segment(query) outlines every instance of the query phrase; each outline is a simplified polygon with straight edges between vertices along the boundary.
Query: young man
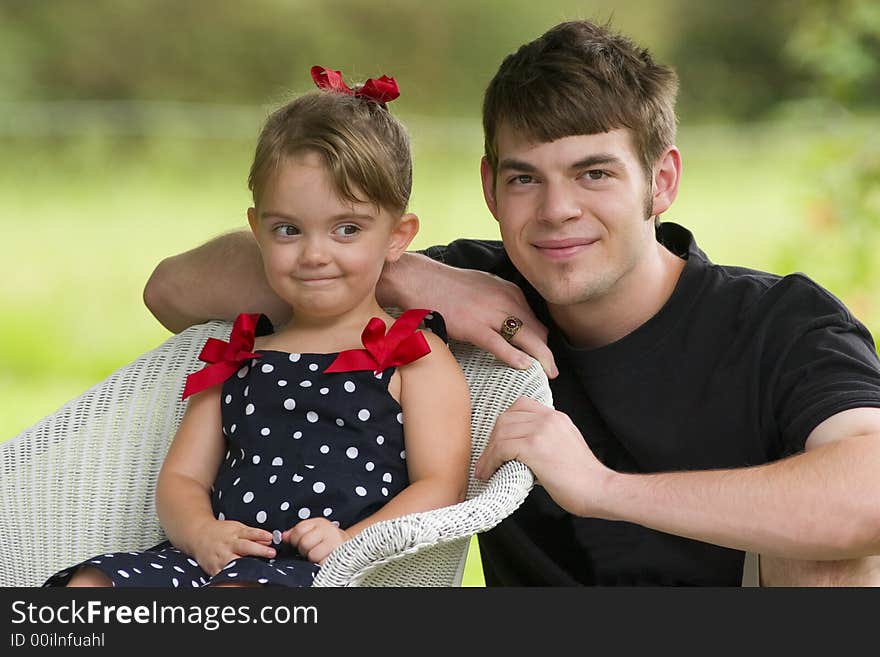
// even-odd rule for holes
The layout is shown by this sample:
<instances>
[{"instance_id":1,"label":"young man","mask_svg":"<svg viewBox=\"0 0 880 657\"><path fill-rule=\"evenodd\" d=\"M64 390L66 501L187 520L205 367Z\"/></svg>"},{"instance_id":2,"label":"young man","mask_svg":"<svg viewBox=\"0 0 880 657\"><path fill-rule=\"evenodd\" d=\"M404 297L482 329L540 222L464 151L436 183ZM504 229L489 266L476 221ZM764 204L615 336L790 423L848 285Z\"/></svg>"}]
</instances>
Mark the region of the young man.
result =
<instances>
[{"instance_id":1,"label":"young man","mask_svg":"<svg viewBox=\"0 0 880 657\"><path fill-rule=\"evenodd\" d=\"M527 353L536 356L550 376L556 410L521 399L499 418L491 442L477 466L477 476L488 477L504 460L521 459L541 482L518 511L479 540L488 585L739 585L745 551L761 553L763 584L880 584L880 495L880 363L870 334L838 300L801 274L784 277L711 263L685 228L658 220L676 199L682 161L675 143L676 74L627 39L586 21L560 24L506 58L487 89L484 105L486 152L481 171L485 198L500 227L503 244L466 240L405 257L385 274L381 302L390 305L435 307L447 317L452 336L477 343L517 367ZM144 293L151 310L172 331L214 317L262 309L282 322L287 311L266 293L255 248L240 236L228 236L160 264ZM188 287L191 279L215 281L208 296L203 285Z\"/></svg>"}]
</instances>

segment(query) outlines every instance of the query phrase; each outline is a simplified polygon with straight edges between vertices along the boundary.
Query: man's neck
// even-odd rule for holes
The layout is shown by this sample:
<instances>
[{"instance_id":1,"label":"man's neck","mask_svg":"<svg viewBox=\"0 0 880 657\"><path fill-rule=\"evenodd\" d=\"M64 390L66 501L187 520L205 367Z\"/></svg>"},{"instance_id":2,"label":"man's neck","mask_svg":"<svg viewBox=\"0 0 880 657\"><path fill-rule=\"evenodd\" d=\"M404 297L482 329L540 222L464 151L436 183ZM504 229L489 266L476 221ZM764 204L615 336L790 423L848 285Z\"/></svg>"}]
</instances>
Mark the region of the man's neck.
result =
<instances>
[{"instance_id":1,"label":"man's neck","mask_svg":"<svg viewBox=\"0 0 880 657\"><path fill-rule=\"evenodd\" d=\"M567 306L556 306L548 304L550 314L570 343L575 347L589 349L601 347L621 339L645 323L661 309L672 295L686 261L673 254L656 241L656 247L606 293L594 299L578 304Z\"/></svg>"}]
</instances>

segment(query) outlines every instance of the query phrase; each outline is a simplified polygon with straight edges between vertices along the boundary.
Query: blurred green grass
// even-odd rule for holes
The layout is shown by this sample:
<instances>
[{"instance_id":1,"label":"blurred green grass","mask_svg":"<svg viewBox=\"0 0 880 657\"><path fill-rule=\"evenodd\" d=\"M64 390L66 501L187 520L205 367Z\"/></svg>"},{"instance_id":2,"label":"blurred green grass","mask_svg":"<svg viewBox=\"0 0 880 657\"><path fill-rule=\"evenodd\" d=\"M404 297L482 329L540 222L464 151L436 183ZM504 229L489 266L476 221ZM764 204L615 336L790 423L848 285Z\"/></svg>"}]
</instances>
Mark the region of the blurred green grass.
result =
<instances>
[{"instance_id":1,"label":"blurred green grass","mask_svg":"<svg viewBox=\"0 0 880 657\"><path fill-rule=\"evenodd\" d=\"M245 211L249 204L246 182L253 142L242 139L131 138L96 136L3 138L0 165L3 255L0 268L0 442L17 434L112 372L163 341L170 334L149 315L141 300L143 286L156 264L165 256L187 250L222 232L246 228ZM680 222L693 230L700 245L715 262L736 264L783 273L802 270L844 300L876 336L880 327L880 280L864 281L856 288L838 272L849 253L822 225L815 201L817 174L810 159L831 132L857 142L870 128L871 120L838 126L801 126L781 123L750 126L701 126L679 131L685 170L678 200L664 219ZM496 237L496 225L483 206L478 170L482 142L478 122L441 125L411 119L415 164L412 208L423 220L415 249L459 237ZM471 550L464 584L482 584L476 549ZM800 248L823 240L823 248Z\"/></svg>"}]
</instances>

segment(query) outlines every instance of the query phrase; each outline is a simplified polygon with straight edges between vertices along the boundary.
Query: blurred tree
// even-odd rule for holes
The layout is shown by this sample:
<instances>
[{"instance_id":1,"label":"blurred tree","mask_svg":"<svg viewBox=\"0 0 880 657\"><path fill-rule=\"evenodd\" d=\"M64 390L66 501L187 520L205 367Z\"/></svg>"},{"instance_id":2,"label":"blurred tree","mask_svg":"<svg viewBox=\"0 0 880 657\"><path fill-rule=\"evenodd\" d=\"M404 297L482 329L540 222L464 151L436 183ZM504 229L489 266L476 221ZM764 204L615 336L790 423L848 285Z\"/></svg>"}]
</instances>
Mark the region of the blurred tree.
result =
<instances>
[{"instance_id":1,"label":"blurred tree","mask_svg":"<svg viewBox=\"0 0 880 657\"><path fill-rule=\"evenodd\" d=\"M876 110L880 91L880 5L874 0L812 0L798 16L787 44L786 52L791 61L809 74L809 92L819 101L808 104L817 129L824 137L807 162L805 174L815 180L810 200L813 233L792 245L792 250L782 255L792 263L808 260L822 263L832 242L842 245L850 257L833 262L834 276L841 290L846 290L857 316L872 318L880 313L880 307L871 294L872 284L880 278L880 264L876 255L880 248L880 132L877 128ZM853 112L865 111L862 131L842 137L835 128L841 121L854 122Z\"/></svg>"}]
</instances>

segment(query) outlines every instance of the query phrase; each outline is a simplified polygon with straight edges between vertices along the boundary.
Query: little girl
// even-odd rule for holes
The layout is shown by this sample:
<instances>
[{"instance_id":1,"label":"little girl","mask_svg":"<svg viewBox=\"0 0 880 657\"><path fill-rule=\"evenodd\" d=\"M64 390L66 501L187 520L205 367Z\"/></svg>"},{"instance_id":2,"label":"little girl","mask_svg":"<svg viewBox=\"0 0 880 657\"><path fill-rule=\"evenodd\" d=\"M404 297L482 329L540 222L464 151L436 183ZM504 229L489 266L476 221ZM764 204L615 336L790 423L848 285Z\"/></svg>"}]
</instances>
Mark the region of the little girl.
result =
<instances>
[{"instance_id":1,"label":"little girl","mask_svg":"<svg viewBox=\"0 0 880 657\"><path fill-rule=\"evenodd\" d=\"M418 217L406 212L411 186L411 158L407 133L385 106L399 94L393 78L382 77L350 90L338 72L314 66L311 73L320 90L303 95L272 113L261 133L249 177L254 203L246 215L263 257L267 279L275 292L293 308L293 320L275 333L265 315L238 315L228 342L210 339L199 357L210 364L188 377L184 395L190 401L159 474L156 494L158 517L169 540L143 552L102 554L49 578L46 586L174 586L309 585L333 548L377 521L460 502L466 490L470 445L469 393L464 376L445 343L442 318L423 310L407 310L395 321L376 302L375 289L384 264L398 259L418 231Z\"/></svg>"}]
</instances>

